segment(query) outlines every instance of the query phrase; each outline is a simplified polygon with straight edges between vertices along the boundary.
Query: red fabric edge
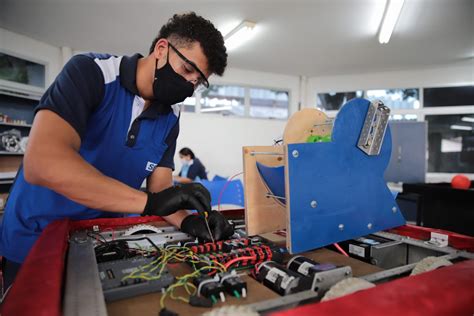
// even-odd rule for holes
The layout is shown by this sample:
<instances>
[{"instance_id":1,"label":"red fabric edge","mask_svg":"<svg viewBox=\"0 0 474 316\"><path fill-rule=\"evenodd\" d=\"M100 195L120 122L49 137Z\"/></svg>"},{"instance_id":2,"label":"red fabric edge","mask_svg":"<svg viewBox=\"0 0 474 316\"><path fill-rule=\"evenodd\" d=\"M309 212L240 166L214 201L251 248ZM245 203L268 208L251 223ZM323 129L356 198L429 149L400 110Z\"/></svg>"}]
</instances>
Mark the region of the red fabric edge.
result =
<instances>
[{"instance_id":1,"label":"red fabric edge","mask_svg":"<svg viewBox=\"0 0 474 316\"><path fill-rule=\"evenodd\" d=\"M54 316L61 315L62 282L67 244L67 238L70 227L70 220L62 220L53 222L48 225L34 245L22 266L6 298L1 307L1 315L5 316L34 315Z\"/></svg>"},{"instance_id":2,"label":"red fabric edge","mask_svg":"<svg viewBox=\"0 0 474 316\"><path fill-rule=\"evenodd\" d=\"M422 274L397 280L387 283L340 298L325 302L309 304L294 309L272 313L271 316L329 315L349 315L353 316L362 315L406 316L417 315L443 316L448 315L461 315L472 316L474 311L474 292L472 287L474 283L474 260L468 260L457 264Z\"/></svg>"},{"instance_id":3,"label":"red fabric edge","mask_svg":"<svg viewBox=\"0 0 474 316\"><path fill-rule=\"evenodd\" d=\"M444 230L431 228L427 227L423 227L411 225L405 225L398 227L394 228L386 231L393 233L421 240L430 240L431 236L431 232L434 232L447 235L449 236L448 239L449 246L461 250L466 250L470 252L474 252L474 237L469 236L456 233Z\"/></svg>"},{"instance_id":4,"label":"red fabric edge","mask_svg":"<svg viewBox=\"0 0 474 316\"><path fill-rule=\"evenodd\" d=\"M76 221L71 222L71 231L86 229L92 228L94 226L98 226L100 230L107 228L113 228L130 225L134 225L152 222L159 221L165 221L161 217L157 216L147 216L143 217L132 217L110 218L103 218L86 220Z\"/></svg>"}]
</instances>

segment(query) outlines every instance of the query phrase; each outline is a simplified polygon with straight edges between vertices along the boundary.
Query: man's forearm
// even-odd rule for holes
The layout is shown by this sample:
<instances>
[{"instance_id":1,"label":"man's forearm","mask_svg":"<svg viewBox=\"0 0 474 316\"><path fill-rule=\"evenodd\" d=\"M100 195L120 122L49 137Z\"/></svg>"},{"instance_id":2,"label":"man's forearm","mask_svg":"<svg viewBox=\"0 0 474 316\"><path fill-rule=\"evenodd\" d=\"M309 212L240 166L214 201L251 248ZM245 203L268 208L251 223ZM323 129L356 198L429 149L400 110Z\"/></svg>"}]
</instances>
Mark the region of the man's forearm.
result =
<instances>
[{"instance_id":1,"label":"man's forearm","mask_svg":"<svg viewBox=\"0 0 474 316\"><path fill-rule=\"evenodd\" d=\"M37 155L38 159L34 162L36 166L33 168L38 169L32 181L28 175L28 165L25 166L25 174L26 180L34 184L46 187L78 203L94 209L106 211L129 213L142 213L147 200L147 194L132 188L112 178L105 176L92 166L82 159L79 154L71 150L53 154L54 158L49 159L47 154ZM55 161L49 164L48 160Z\"/></svg>"},{"instance_id":2,"label":"man's forearm","mask_svg":"<svg viewBox=\"0 0 474 316\"><path fill-rule=\"evenodd\" d=\"M81 142L79 135L69 124L54 112L47 110L41 110L36 115L34 123L29 135L29 141L23 161L23 169L25 180L30 183L48 188L78 203L93 209L116 212L131 213L141 213L145 206L148 196L144 193L103 174L97 169L82 158L79 153Z\"/></svg>"}]
</instances>

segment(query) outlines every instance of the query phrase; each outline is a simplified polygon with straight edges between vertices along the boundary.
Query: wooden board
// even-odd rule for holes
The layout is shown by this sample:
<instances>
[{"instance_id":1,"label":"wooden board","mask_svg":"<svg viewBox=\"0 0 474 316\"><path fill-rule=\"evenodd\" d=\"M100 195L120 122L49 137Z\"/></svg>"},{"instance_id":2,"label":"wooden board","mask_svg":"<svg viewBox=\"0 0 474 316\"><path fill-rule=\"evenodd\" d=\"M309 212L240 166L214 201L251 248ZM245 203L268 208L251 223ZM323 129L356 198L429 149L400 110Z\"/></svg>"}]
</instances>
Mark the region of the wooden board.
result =
<instances>
[{"instance_id":1,"label":"wooden board","mask_svg":"<svg viewBox=\"0 0 474 316\"><path fill-rule=\"evenodd\" d=\"M134 315L147 316L157 316L160 310L160 303L161 293L154 293L109 303L107 305L107 311L109 316L130 316ZM361 276L381 271L382 269L369 264L327 249L319 249L317 250L305 253L303 255L314 260L319 263L332 263L338 265L348 265L352 267L354 276ZM226 294L226 304L220 302L213 307L220 307L226 305L244 305L280 297L279 295L247 275L243 275L243 279L247 282L248 296L246 299L237 299ZM178 300L174 300L167 298L164 305L181 316L192 315L199 315L211 309L212 308L199 308L191 306ZM191 268L185 264L168 265L172 275L182 275L191 272ZM184 297L188 297L183 289L179 289L175 293Z\"/></svg>"},{"instance_id":2,"label":"wooden board","mask_svg":"<svg viewBox=\"0 0 474 316\"><path fill-rule=\"evenodd\" d=\"M268 166L278 166L283 165L284 158L283 155L283 146L251 146L243 148L244 181L245 211L245 217L247 234L252 235L276 231L286 228L286 214L285 207L280 204L273 199L266 197L268 191L261 178L258 172L256 164L257 161ZM252 152L261 152L276 153L281 155L253 155Z\"/></svg>"},{"instance_id":3,"label":"wooden board","mask_svg":"<svg viewBox=\"0 0 474 316\"><path fill-rule=\"evenodd\" d=\"M177 313L181 316L192 315L199 315L214 308L220 307L226 305L244 305L278 297L279 295L247 275L243 275L242 279L247 282L247 287L248 297L239 299L226 295L226 303L219 302L211 308L203 308L193 307L179 300L165 299L165 307ZM130 315L151 316L157 316L161 308L160 303L161 293L154 293L109 303L107 305L107 311L109 316L126 316ZM182 275L192 272L191 268L185 264L178 264L174 265L169 265L170 271L173 275ZM180 295L184 297L188 297L184 289L182 288L175 291L175 295Z\"/></svg>"},{"instance_id":4,"label":"wooden board","mask_svg":"<svg viewBox=\"0 0 474 316\"><path fill-rule=\"evenodd\" d=\"M303 143L307 142L308 137L312 135L315 136L321 136L330 135L332 130L332 122L325 113L313 108L305 108L293 114L288 121L285 127L283 138L284 144L299 143Z\"/></svg>"}]
</instances>

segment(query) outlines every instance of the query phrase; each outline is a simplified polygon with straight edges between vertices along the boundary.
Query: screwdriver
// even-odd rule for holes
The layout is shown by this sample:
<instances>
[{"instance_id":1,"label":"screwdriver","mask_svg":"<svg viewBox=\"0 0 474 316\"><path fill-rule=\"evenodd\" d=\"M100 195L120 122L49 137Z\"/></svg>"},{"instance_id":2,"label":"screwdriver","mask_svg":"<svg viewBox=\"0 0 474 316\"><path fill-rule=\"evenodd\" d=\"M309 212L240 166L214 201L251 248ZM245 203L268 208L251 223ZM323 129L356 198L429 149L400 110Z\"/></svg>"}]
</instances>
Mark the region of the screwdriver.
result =
<instances>
[{"instance_id":1,"label":"screwdriver","mask_svg":"<svg viewBox=\"0 0 474 316\"><path fill-rule=\"evenodd\" d=\"M212 234L208 221L208 212L204 211L206 212L203 212L203 214L207 228L208 231L211 239L212 243L215 244L215 241Z\"/></svg>"}]
</instances>

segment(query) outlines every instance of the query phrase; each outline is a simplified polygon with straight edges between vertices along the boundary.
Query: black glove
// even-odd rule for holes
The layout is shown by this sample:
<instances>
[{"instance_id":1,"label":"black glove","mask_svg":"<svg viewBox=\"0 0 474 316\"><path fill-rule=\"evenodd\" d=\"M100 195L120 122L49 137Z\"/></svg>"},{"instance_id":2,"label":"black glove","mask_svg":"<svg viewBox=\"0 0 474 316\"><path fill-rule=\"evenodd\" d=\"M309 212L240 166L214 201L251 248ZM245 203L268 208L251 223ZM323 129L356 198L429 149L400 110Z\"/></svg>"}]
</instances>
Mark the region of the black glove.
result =
<instances>
[{"instance_id":1,"label":"black glove","mask_svg":"<svg viewBox=\"0 0 474 316\"><path fill-rule=\"evenodd\" d=\"M234 234L234 230L233 226L229 223L221 213L216 211L212 211L208 213L208 219L209 227L213 235L215 241L229 238ZM190 215L185 218L182 222L181 227L181 231L196 237L200 239L209 241L212 240L205 222L204 216L201 214L197 215Z\"/></svg>"},{"instance_id":2,"label":"black glove","mask_svg":"<svg viewBox=\"0 0 474 316\"><path fill-rule=\"evenodd\" d=\"M211 203L210 205L211 197L209 192L201 183L189 183L187 184L179 184L156 193L147 192L148 197L146 205L142 215L150 215L167 216L172 214L179 210L185 209L190 210L197 210L202 212L211 210Z\"/></svg>"}]
</instances>

